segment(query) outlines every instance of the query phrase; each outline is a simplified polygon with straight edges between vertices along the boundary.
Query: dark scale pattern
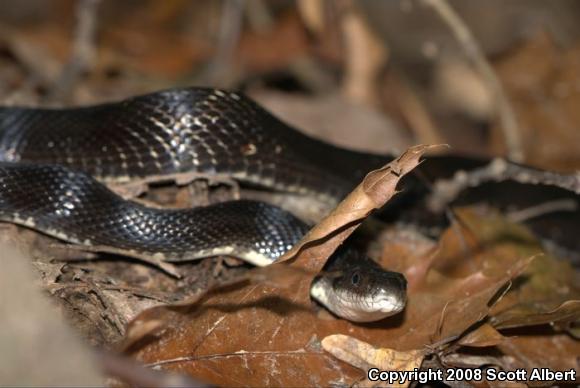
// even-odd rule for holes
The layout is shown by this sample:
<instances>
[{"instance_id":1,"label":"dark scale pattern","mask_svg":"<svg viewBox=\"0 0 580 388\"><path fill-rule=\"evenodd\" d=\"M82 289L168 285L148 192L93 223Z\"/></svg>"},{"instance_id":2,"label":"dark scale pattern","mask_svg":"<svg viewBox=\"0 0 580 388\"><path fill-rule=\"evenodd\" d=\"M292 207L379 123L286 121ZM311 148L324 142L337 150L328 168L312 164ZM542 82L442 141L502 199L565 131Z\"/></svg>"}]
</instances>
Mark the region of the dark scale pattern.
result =
<instances>
[{"instance_id":1,"label":"dark scale pattern","mask_svg":"<svg viewBox=\"0 0 580 388\"><path fill-rule=\"evenodd\" d=\"M111 180L165 176L186 172L231 177L241 182L273 189L335 197L341 197L353 188L366 172L387 162L389 158L365 154L341 149L307 136L283 123L249 99L239 94L212 89L189 88L172 90L133 98L120 102L89 107L57 110L25 108L0 108L0 160L4 161L60 164L85 171L101 180Z\"/></svg>"},{"instance_id":2,"label":"dark scale pattern","mask_svg":"<svg viewBox=\"0 0 580 388\"><path fill-rule=\"evenodd\" d=\"M154 209L123 199L86 174L73 171L61 166L0 163L0 219L22 224L68 241L89 245L100 245L150 255L161 253L169 260L185 260L211 256L212 248L231 247L231 255L250 261L257 255L272 261L283 254L307 232L307 226L288 212L274 206L254 201L233 201L200 208L182 210Z\"/></svg>"}]
</instances>

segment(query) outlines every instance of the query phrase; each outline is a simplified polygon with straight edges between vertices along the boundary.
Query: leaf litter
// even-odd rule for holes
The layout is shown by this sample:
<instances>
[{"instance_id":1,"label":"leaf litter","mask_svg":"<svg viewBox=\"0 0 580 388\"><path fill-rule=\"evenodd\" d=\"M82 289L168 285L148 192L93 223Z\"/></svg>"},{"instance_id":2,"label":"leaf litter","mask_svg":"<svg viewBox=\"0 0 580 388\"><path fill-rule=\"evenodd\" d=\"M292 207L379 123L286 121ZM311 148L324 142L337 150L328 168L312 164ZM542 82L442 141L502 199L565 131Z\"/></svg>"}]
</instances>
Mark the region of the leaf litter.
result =
<instances>
[{"instance_id":1,"label":"leaf litter","mask_svg":"<svg viewBox=\"0 0 580 388\"><path fill-rule=\"evenodd\" d=\"M310 283L332 253L373 210L381 206L395 194L398 180L418 164L420 157L430 146L413 147L387 166L368 174L364 181L325 219L316 226L278 263L251 271L241 279L213 288L193 300L176 305L160 306L144 311L130 323L122 349L150 367L167 369L187 374L200 380L224 386L316 386L365 384L365 371L372 366L390 370L407 370L419 367L423 358L435 355L452 366L458 355L470 348L493 349L495 353L470 359L483 361L472 366L490 365L530 367L523 360L537 351L532 344L537 340L559 346L565 350L552 356L566 365L579 353L578 344L570 335L579 319L577 285L574 280L575 271L548 270L565 264L542 253L541 247L524 227L508 223L500 215L469 208L455 210L456 219L431 249L407 249L398 242L385 242L380 264L404 273L409 280L408 303L403 313L375 323L356 324L333 317L310 301L309 294ZM515 336L509 331L549 323L553 332ZM394 260L389 244L397 255L405 251L405 260Z\"/></svg>"}]
</instances>

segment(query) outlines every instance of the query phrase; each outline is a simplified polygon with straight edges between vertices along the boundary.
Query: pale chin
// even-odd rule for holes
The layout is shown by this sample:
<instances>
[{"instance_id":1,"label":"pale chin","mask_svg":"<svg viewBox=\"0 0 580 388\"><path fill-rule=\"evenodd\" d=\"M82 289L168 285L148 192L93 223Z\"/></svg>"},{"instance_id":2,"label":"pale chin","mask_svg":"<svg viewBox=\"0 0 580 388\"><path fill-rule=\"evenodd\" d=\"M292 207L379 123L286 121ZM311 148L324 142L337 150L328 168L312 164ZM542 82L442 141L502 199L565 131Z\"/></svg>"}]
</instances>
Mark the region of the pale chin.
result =
<instances>
[{"instance_id":1,"label":"pale chin","mask_svg":"<svg viewBox=\"0 0 580 388\"><path fill-rule=\"evenodd\" d=\"M402 303L394 297L388 296L381 298L373 304L374 308L371 310L362 309L353 305L347 301L337 299L336 295L328 292L330 284L328 280L324 278L320 278L315 280L311 288L311 296L317 301L337 316L350 321L357 322L369 322L378 321L401 312L405 306L405 302Z\"/></svg>"}]
</instances>

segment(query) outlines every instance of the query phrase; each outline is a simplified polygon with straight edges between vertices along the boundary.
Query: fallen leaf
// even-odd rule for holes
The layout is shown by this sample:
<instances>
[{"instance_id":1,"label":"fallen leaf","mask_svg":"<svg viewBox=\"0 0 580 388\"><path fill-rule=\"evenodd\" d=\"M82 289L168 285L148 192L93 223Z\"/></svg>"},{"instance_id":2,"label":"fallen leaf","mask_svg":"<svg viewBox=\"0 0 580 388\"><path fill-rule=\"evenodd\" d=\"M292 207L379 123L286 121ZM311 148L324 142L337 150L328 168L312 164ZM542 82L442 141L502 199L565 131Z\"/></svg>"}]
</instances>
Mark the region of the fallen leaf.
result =
<instances>
[{"instance_id":1,"label":"fallen leaf","mask_svg":"<svg viewBox=\"0 0 580 388\"><path fill-rule=\"evenodd\" d=\"M565 334L558 334L548 329L546 330L538 330L535 332L525 331L527 332L518 331L497 346L503 353L512 357L516 368L523 368L527 370L529 375L533 369L545 368L555 371L564 371L575 370L576 380L566 382L573 385L580 382L580 367L578 363L578 356L580 353L580 341L576 340ZM543 381L528 381L529 386L551 386L557 383L547 379Z\"/></svg>"},{"instance_id":2,"label":"fallen leaf","mask_svg":"<svg viewBox=\"0 0 580 388\"><path fill-rule=\"evenodd\" d=\"M498 342L494 330L469 335L471 326L488 319L490 310L505 292L506 285L520 282L519 275L532 263L539 247L515 233L505 234L494 217L486 223L486 218L468 209L457 209L458 222L445 231L437 247L432 249L420 249L414 258L412 248L399 271L416 273L421 261L429 260L430 264L424 267L414 288L409 290L407 307L403 313L380 322L359 324L317 315L308 295L310 281L332 252L372 210L388 197L382 194L382 189L394 191L395 185L388 181L399 177L404 169L391 167L369 174L364 182L325 220L318 225L280 262L267 267L275 273L262 278L270 284L251 282L212 291L192 305L177 308L159 307L152 319L161 319L165 324L164 329L155 339L133 349L135 357L151 366L177 370L203 380L222 385L307 385L352 384L365 376L360 370L338 360L323 351L320 339L330 335L343 334L380 348L401 352L421 350L425 354L437 352L460 340L479 346ZM275 268L289 266L303 271L304 275L284 284L284 288L275 287L277 279ZM406 155L395 163L416 163L419 157ZM390 251L387 243L383 251ZM140 318L147 319L145 311Z\"/></svg>"},{"instance_id":3,"label":"fallen leaf","mask_svg":"<svg viewBox=\"0 0 580 388\"><path fill-rule=\"evenodd\" d=\"M518 278L513 280L509 288L494 298L487 322L460 339L457 344L470 347L479 346L493 346L487 351L492 359L481 360L488 364L502 366L504 370L515 370L522 367L530 372L533 368L549 368L553 370L567 370L578 367L577 356L580 352L580 341L557 330L569 331L572 335L580 316L578 312L578 272L567 263L545 254L535 256L535 257ZM538 252L540 246L525 227L508 222L496 213L488 213L483 217L472 211L459 210L458 214L464 226L475 232L481 244L505 246L505 248L522 255L529 255ZM491 257L481 263L489 272L502 271L504 256ZM465 357L460 357L454 360L451 354L445 359L448 364L464 368ZM527 382L544 386L552 384L548 381L537 382ZM557 349L557 351L547 351L547 349Z\"/></svg>"},{"instance_id":4,"label":"fallen leaf","mask_svg":"<svg viewBox=\"0 0 580 388\"><path fill-rule=\"evenodd\" d=\"M537 256L525 271L521 278L511 286L509 291L494 304L490 313L491 317L490 322L497 330L502 329L544 324L571 323L580 321L580 273L567 262L544 253ZM532 235L524 226L511 223L497 214L493 213L487 215L485 219L479 218L472 212L461 212L462 221L472 230L477 230L482 239L489 241L500 240L511 241L511 246L522 254L527 254L531 255L538 252L542 249ZM490 262L490 270L500 270L492 268Z\"/></svg>"},{"instance_id":5,"label":"fallen leaf","mask_svg":"<svg viewBox=\"0 0 580 388\"><path fill-rule=\"evenodd\" d=\"M154 314L146 311L136 319L144 321L148 315L165 322L165 328L154 341L146 341L141 348L133 346L137 358L150 365L181 371L203 380L223 385L273 385L316 386L334 384L349 384L361 378L360 371L336 360L321 350L319 338L337 332L346 332L355 326L347 321L318 319L309 297L310 283L316 272L322 268L330 255L372 210L383 205L396 192L395 188L399 179L417 165L421 154L430 147L418 146L411 149L382 169L371 172L359 186L324 220L311 231L283 260L288 262L276 263L266 268L276 273L276 268L289 266L311 273L296 281L292 287L279 288L270 283L276 283L276 277L269 277L269 283L240 283L208 292L197 302L189 306L157 308Z\"/></svg>"},{"instance_id":6,"label":"fallen leaf","mask_svg":"<svg viewBox=\"0 0 580 388\"><path fill-rule=\"evenodd\" d=\"M507 92L520 124L521 137L523 141L524 152L528 157L526 162L547 169L572 172L580 168L580 160L578 152L578 144L580 137L577 127L580 117L577 107L580 100L580 92L575 86L580 81L577 69L580 53L580 47L577 43L574 47L565 49L557 46L548 34L542 33L524 43L516 50L497 61L495 67L499 77ZM504 147L500 128L497 124L493 129L493 154L503 154Z\"/></svg>"},{"instance_id":7,"label":"fallen leaf","mask_svg":"<svg viewBox=\"0 0 580 388\"><path fill-rule=\"evenodd\" d=\"M498 344L502 342L504 338L494 327L487 323L484 323L460 339L458 342L459 345L473 347L484 347L493 346Z\"/></svg>"},{"instance_id":8,"label":"fallen leaf","mask_svg":"<svg viewBox=\"0 0 580 388\"><path fill-rule=\"evenodd\" d=\"M417 277L417 284L409 288L407 306L402 324L390 330L388 346L399 350L417 349L423 346L432 346L433 350L460 337L472 325L487 317L492 299L511 279L517 277L532 260L533 251L516 250L505 240L495 240L484 234L485 228L474 229L465 221L472 212L468 209L457 209L457 216L460 222L454 224L444 232L437 248L425 251L414 259L407 260L408 267L402 271L409 278ZM389 251L389 245L385 245L384 251Z\"/></svg>"},{"instance_id":9,"label":"fallen leaf","mask_svg":"<svg viewBox=\"0 0 580 388\"><path fill-rule=\"evenodd\" d=\"M392 349L382 348L377 348L367 343L346 335L331 335L324 338L321 343L323 348L337 358L358 368L367 371L372 368L376 368L380 371L412 371L419 368L425 355L425 350L413 350L401 352ZM401 382L397 381L388 385L394 387L407 387L411 381ZM372 385L375 383L368 379L362 385Z\"/></svg>"},{"instance_id":10,"label":"fallen leaf","mask_svg":"<svg viewBox=\"0 0 580 388\"><path fill-rule=\"evenodd\" d=\"M559 306L552 310L548 311L544 311L544 306L540 301L536 304L523 305L519 305L492 317L491 322L494 326L500 329L547 324L551 324L560 327L564 324L580 322L580 300L570 300L564 302ZM567 326L564 326L565 330L568 330Z\"/></svg>"},{"instance_id":11,"label":"fallen leaf","mask_svg":"<svg viewBox=\"0 0 580 388\"><path fill-rule=\"evenodd\" d=\"M352 193L343 200L330 215L325 218L309 231L307 235L277 262L292 261L298 266L307 267L314 270L320 270L324 265L330 253L348 237L364 218L376 209L383 206L396 192L396 186L400 178L416 167L422 154L434 146L415 146L396 159L382 168L372 171L364 178L363 182L354 189ZM319 241L342 228L346 228L328 240L336 239L337 244L323 244L318 247L310 245L314 242ZM298 256L303 249L307 253Z\"/></svg>"}]
</instances>

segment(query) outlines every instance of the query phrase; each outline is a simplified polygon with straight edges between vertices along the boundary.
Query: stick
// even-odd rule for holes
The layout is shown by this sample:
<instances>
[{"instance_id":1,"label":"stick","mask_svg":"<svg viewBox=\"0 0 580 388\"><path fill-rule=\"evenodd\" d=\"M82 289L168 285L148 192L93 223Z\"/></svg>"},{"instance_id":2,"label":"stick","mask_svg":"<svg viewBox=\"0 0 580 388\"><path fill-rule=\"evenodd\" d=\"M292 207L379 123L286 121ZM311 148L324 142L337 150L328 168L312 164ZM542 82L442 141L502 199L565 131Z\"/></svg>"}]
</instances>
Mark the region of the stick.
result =
<instances>
[{"instance_id":1,"label":"stick","mask_svg":"<svg viewBox=\"0 0 580 388\"><path fill-rule=\"evenodd\" d=\"M516 211L508 213L507 217L511 222L518 223L522 223L531 219L539 217L550 213L566 211L571 212L578 210L578 206L575 200L569 199L564 199L560 200L550 201L541 204Z\"/></svg>"},{"instance_id":2,"label":"stick","mask_svg":"<svg viewBox=\"0 0 580 388\"><path fill-rule=\"evenodd\" d=\"M221 10L219 32L215 55L206 69L201 76L202 82L221 87L226 87L230 86L235 77L232 66L232 62L236 47L239 43L242 30L244 11L246 4L245 0L226 0L221 3Z\"/></svg>"},{"instance_id":3,"label":"stick","mask_svg":"<svg viewBox=\"0 0 580 388\"><path fill-rule=\"evenodd\" d=\"M513 110L500 82L496 76L492 67L485 57L482 50L466 25L446 0L422 0L424 4L432 8L449 27L464 50L466 55L480 73L487 84L497 103L497 111L501 129L503 133L508 151L508 155L511 160L518 162L523 161L524 155L520 136L521 132Z\"/></svg>"},{"instance_id":4,"label":"stick","mask_svg":"<svg viewBox=\"0 0 580 388\"><path fill-rule=\"evenodd\" d=\"M83 72L90 68L95 56L95 52L97 17L97 11L100 0L81 0L77 6L76 12L77 20L74 33L74 40L71 55L68 62L64 67L53 92L50 97L59 100L65 100L69 98L75 86Z\"/></svg>"},{"instance_id":5,"label":"stick","mask_svg":"<svg viewBox=\"0 0 580 388\"><path fill-rule=\"evenodd\" d=\"M508 180L512 180L523 184L544 185L555 186L580 195L580 173L572 174L563 174L547 171L538 170L531 168L507 162L506 160L498 158L483 167L468 171L459 171L450 179L437 181L433 187L433 191L427 199L427 203L430 210L436 212L440 212L460 194L465 188L478 186L485 182L494 181L499 182Z\"/></svg>"}]
</instances>

